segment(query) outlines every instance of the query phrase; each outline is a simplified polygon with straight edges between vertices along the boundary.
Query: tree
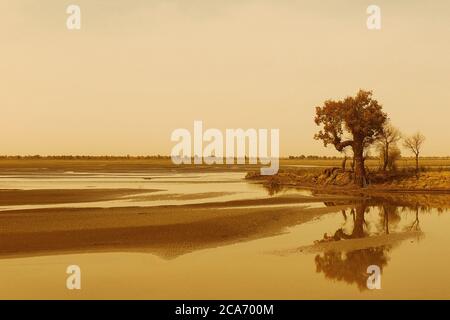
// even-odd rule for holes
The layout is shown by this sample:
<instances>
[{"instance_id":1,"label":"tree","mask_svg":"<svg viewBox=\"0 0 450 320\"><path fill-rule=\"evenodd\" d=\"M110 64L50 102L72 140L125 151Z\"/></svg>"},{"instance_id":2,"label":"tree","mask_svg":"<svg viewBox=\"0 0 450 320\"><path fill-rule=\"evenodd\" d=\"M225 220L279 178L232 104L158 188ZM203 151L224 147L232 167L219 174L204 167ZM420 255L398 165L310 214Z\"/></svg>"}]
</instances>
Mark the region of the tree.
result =
<instances>
[{"instance_id":1,"label":"tree","mask_svg":"<svg viewBox=\"0 0 450 320\"><path fill-rule=\"evenodd\" d=\"M400 148L395 144L390 147L388 157L388 161L387 166L389 170L394 171L398 168L397 167L396 162L402 157Z\"/></svg>"},{"instance_id":2,"label":"tree","mask_svg":"<svg viewBox=\"0 0 450 320\"><path fill-rule=\"evenodd\" d=\"M383 165L383 171L385 171L391 162L391 165L395 164L393 163L390 158L391 155L396 155L397 153L390 150L392 146L395 150L396 144L401 138L401 134L399 130L393 126L388 122L386 122L380 135L378 142L378 147L380 151L380 156L382 157ZM395 162L396 158L394 161Z\"/></svg>"},{"instance_id":3,"label":"tree","mask_svg":"<svg viewBox=\"0 0 450 320\"><path fill-rule=\"evenodd\" d=\"M419 132L417 132L417 133L411 136L404 139L404 144L403 142L404 147L408 149L410 151L415 155L416 165L416 175L419 171L419 158L422 147L425 141L425 136L423 135Z\"/></svg>"},{"instance_id":4,"label":"tree","mask_svg":"<svg viewBox=\"0 0 450 320\"><path fill-rule=\"evenodd\" d=\"M348 157L348 156L346 148L344 148L341 152L344 156L344 157L342 161L342 165L341 165L343 173L344 172L346 172L346 165Z\"/></svg>"},{"instance_id":5,"label":"tree","mask_svg":"<svg viewBox=\"0 0 450 320\"><path fill-rule=\"evenodd\" d=\"M376 141L383 131L383 127L387 120L387 115L382 111L382 107L377 100L373 99L371 91L360 90L355 97L348 97L341 101L329 100L325 101L323 106L316 108L315 124L324 127L313 137L317 140L322 140L325 146L332 144L338 151L342 151L345 147L351 147L353 151L355 164L354 176L356 184L361 187L366 186L366 175L364 163L364 150Z\"/></svg>"}]
</instances>

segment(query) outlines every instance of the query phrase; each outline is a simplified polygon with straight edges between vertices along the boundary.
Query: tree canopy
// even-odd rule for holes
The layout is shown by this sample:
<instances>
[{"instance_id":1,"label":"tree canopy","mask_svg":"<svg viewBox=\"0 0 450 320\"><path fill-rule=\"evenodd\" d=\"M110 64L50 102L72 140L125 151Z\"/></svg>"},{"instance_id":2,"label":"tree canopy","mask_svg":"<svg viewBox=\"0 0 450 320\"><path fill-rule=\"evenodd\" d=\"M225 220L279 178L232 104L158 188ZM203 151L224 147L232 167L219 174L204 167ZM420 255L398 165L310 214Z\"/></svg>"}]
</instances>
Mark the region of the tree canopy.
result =
<instances>
[{"instance_id":1,"label":"tree canopy","mask_svg":"<svg viewBox=\"0 0 450 320\"><path fill-rule=\"evenodd\" d=\"M316 112L315 123L323 128L315 135L315 139L323 141L325 146L332 144L338 151L342 151L345 147L352 147L355 159L355 181L359 186L364 186L366 182L364 164L364 150L377 140L383 132L383 128L387 120L387 115L383 112L382 107L372 96L372 91L360 90L355 97L350 96L342 100L328 100L324 102L323 106L316 107Z\"/></svg>"}]
</instances>

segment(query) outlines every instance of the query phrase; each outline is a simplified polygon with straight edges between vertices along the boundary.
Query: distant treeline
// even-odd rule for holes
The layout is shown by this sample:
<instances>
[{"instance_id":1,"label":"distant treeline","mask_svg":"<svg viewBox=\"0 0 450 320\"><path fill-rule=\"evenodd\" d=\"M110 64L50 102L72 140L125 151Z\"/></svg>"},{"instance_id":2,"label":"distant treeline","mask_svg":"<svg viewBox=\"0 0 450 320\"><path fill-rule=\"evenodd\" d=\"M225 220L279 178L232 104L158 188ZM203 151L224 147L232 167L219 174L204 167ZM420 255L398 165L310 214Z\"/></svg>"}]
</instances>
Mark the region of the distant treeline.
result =
<instances>
[{"instance_id":1,"label":"distant treeline","mask_svg":"<svg viewBox=\"0 0 450 320\"><path fill-rule=\"evenodd\" d=\"M109 156L101 155L103 156L89 155L56 155L52 156L32 155L0 155L0 160L28 160L26 159L35 160L39 159L46 160L128 160L126 159L133 160L131 159L140 160L138 159L145 160L145 159L152 160L158 159L162 160L166 159L168 160L172 158L169 156L157 155L135 156L130 155L122 156ZM279 159L300 160L341 160L345 158L342 156L326 156L308 155L282 157ZM422 159L450 160L450 156L445 156L443 157L422 157ZM378 160L380 157L372 156L368 156L365 160ZM401 157L404 159L412 159L412 157Z\"/></svg>"},{"instance_id":2,"label":"distant treeline","mask_svg":"<svg viewBox=\"0 0 450 320\"><path fill-rule=\"evenodd\" d=\"M327 156L305 155L301 155L299 156L289 156L288 159L293 160L340 160L344 159L344 156ZM438 156L432 156L430 157L420 157L423 159L450 160L450 156L436 157ZM364 159L369 160L378 160L380 156L368 156ZM401 157L404 159L412 159L415 157ZM347 158L352 158L349 156L347 156Z\"/></svg>"},{"instance_id":3,"label":"distant treeline","mask_svg":"<svg viewBox=\"0 0 450 320\"><path fill-rule=\"evenodd\" d=\"M312 155L304 156L306 155L302 155L298 156L289 156L288 158L291 160L337 160L342 159L345 157L335 156L320 156Z\"/></svg>"},{"instance_id":4,"label":"distant treeline","mask_svg":"<svg viewBox=\"0 0 450 320\"><path fill-rule=\"evenodd\" d=\"M20 160L23 159L23 160L30 159L34 160L38 159L49 160L115 160L138 159L170 159L170 156L153 155L143 156L133 156L129 155L123 156L98 156L76 155L61 155L51 156L31 155L27 155L23 156L19 155L12 156L0 155L0 159Z\"/></svg>"}]
</instances>

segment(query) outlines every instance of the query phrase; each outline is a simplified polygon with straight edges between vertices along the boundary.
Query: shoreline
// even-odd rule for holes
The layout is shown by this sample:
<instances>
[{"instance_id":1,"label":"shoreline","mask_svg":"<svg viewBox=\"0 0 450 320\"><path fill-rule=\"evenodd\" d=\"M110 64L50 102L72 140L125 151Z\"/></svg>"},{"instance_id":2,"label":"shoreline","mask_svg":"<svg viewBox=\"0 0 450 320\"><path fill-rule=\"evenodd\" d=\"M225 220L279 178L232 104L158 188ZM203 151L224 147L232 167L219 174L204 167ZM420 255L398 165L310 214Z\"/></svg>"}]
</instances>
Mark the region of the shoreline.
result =
<instances>
[{"instance_id":1,"label":"shoreline","mask_svg":"<svg viewBox=\"0 0 450 320\"><path fill-rule=\"evenodd\" d=\"M71 203L85 203L103 201L110 201L119 199L123 197L161 191L157 189L130 189L126 188L112 189L103 189L92 188L88 189L32 189L28 190L18 189L0 189L0 206L33 205L45 205Z\"/></svg>"},{"instance_id":2,"label":"shoreline","mask_svg":"<svg viewBox=\"0 0 450 320\"><path fill-rule=\"evenodd\" d=\"M338 168L328 168L318 172L313 172L306 170L287 169L281 170L277 175L269 176L262 176L258 172L252 171L248 172L246 176L246 180L263 184L267 189L276 191L285 188L295 188L306 189L326 194L378 195L395 193L402 194L435 194L450 195L450 172L441 172L437 171L427 172L421 172L418 177L410 173L388 174L379 172L368 174L368 179L374 180L370 184L363 188L357 187L352 183L351 172L343 172Z\"/></svg>"}]
</instances>

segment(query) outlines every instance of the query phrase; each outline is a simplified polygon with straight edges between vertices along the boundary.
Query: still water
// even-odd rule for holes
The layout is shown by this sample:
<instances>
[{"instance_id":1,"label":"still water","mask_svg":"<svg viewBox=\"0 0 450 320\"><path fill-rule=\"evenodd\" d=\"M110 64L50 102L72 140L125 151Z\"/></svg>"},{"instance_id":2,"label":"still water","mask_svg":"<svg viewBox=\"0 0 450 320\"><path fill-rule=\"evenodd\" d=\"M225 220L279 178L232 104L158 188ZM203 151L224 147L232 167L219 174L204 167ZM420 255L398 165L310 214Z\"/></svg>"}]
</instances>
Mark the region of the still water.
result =
<instances>
[{"instance_id":1,"label":"still water","mask_svg":"<svg viewBox=\"0 0 450 320\"><path fill-rule=\"evenodd\" d=\"M0 207L0 211L45 208L54 208L73 207L77 208L90 207L116 207L178 205L249 199L258 199L267 198L268 191L257 184L244 181L245 173L238 172L192 173L185 173L169 172L161 174L135 173L80 173L68 172L63 174L31 175L0 175L0 189L38 190L53 189L63 189L67 190L84 189L135 189L143 191L148 190L149 194L141 193L137 196L126 196L116 200L42 205L20 205ZM310 196L311 192L303 190L294 192L286 189L283 194L301 194Z\"/></svg>"},{"instance_id":2,"label":"still water","mask_svg":"<svg viewBox=\"0 0 450 320\"><path fill-rule=\"evenodd\" d=\"M153 254L132 252L114 252L17 257L0 259L0 298L90 298L161 299L336 299L346 298L367 299L415 298L424 299L450 299L450 216L448 211L425 204L401 205L379 200L354 203L321 215L311 221L287 228L280 235L190 252L170 259L161 258ZM142 181L142 176L125 175L120 183L114 175L93 176L71 177L4 177L0 179L0 188L75 188L124 188L136 188L136 183L142 188L167 190L161 192L176 193L189 192L203 194L212 190L230 193L199 201L212 201L270 196L265 188L242 180L242 174L222 174L170 175ZM70 291L66 289L66 267L73 264L79 265L82 272L82 289ZM382 269L380 290L367 290L368 265L377 265ZM312 195L303 190L302 195ZM288 193L301 192L291 189Z\"/></svg>"}]
</instances>

